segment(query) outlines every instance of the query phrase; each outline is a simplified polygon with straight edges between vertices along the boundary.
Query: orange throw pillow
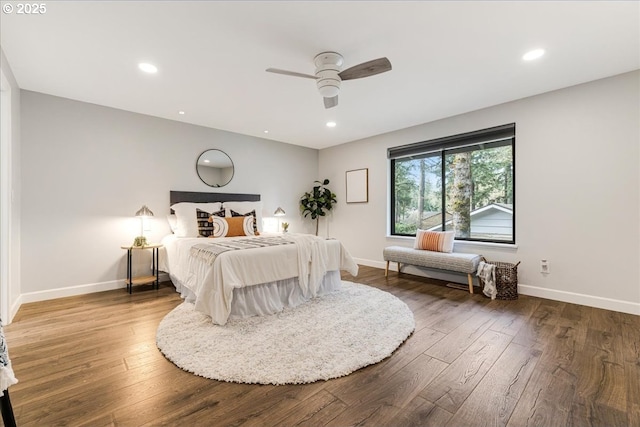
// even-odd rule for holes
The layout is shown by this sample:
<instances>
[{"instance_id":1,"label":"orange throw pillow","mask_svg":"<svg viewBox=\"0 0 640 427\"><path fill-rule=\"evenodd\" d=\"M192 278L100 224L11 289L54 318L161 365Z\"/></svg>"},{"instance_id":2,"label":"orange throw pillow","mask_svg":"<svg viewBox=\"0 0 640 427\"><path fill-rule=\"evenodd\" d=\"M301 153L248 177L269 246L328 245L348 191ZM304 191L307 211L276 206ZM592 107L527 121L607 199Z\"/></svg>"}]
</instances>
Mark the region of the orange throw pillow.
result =
<instances>
[{"instance_id":1,"label":"orange throw pillow","mask_svg":"<svg viewBox=\"0 0 640 427\"><path fill-rule=\"evenodd\" d=\"M442 232L422 230L417 230L414 246L414 249L426 250L440 252L445 252L449 253L452 252L455 234L455 231L448 231Z\"/></svg>"}]
</instances>

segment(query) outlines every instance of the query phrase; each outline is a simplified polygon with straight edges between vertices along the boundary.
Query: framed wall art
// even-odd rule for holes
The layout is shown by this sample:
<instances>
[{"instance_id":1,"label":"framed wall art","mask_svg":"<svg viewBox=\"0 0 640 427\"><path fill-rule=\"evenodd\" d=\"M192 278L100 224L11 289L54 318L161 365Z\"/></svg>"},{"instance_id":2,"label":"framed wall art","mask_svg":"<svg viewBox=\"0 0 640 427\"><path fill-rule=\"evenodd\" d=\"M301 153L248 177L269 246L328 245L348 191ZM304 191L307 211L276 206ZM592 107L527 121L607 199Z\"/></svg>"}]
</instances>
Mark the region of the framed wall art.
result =
<instances>
[{"instance_id":1,"label":"framed wall art","mask_svg":"<svg viewBox=\"0 0 640 427\"><path fill-rule=\"evenodd\" d=\"M346 203L368 203L368 168L364 168L362 169L346 171Z\"/></svg>"}]
</instances>

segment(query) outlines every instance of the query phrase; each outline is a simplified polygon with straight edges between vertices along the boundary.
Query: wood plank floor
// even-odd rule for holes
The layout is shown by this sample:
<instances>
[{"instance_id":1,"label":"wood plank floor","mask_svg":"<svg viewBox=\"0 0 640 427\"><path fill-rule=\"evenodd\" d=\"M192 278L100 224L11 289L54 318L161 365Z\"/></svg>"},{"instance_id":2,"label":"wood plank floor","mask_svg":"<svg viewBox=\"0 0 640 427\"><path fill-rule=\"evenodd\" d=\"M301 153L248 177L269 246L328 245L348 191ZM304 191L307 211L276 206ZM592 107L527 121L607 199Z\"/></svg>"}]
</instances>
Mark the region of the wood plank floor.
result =
<instances>
[{"instance_id":1,"label":"wood plank floor","mask_svg":"<svg viewBox=\"0 0 640 427\"><path fill-rule=\"evenodd\" d=\"M523 296L515 301L494 301L444 286L444 282L393 272L385 279L383 270L363 266L357 279L345 274L344 279L375 286L399 297L413 310L417 324L415 332L391 357L342 378L305 385L270 386L227 383L200 378L179 369L160 354L155 345L155 331L160 320L182 301L170 283L163 283L158 291L145 286L137 287L132 295L119 290L22 305L13 323L5 328L9 351L19 383L9 388L18 426L144 426L148 425L213 426L354 426L640 426L640 317L571 304Z\"/></svg>"}]
</instances>

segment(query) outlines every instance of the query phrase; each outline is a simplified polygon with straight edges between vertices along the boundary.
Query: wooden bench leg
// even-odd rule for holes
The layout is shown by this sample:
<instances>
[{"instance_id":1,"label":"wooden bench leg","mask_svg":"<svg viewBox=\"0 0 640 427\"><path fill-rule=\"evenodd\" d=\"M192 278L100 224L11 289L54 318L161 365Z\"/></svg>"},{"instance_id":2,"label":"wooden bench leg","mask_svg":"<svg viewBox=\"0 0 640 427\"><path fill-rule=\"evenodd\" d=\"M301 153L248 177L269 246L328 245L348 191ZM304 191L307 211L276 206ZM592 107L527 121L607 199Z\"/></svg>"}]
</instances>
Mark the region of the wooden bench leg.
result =
<instances>
[{"instance_id":1,"label":"wooden bench leg","mask_svg":"<svg viewBox=\"0 0 640 427\"><path fill-rule=\"evenodd\" d=\"M473 288L473 277L469 272L468 277L469 291L472 295L474 293Z\"/></svg>"},{"instance_id":2,"label":"wooden bench leg","mask_svg":"<svg viewBox=\"0 0 640 427\"><path fill-rule=\"evenodd\" d=\"M385 276L386 277L388 277L388 273L389 269L390 261L386 261ZM397 269L398 273L400 273L401 263L399 262L397 262Z\"/></svg>"}]
</instances>

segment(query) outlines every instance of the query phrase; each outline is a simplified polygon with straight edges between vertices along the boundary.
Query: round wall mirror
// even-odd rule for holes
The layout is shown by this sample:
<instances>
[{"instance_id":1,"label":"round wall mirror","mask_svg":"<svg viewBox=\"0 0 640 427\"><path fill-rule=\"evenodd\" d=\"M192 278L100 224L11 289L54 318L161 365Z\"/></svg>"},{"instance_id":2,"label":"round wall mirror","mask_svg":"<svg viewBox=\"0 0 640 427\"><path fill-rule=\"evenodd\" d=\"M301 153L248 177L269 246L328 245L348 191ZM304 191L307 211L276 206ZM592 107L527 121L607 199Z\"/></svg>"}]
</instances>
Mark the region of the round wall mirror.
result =
<instances>
[{"instance_id":1,"label":"round wall mirror","mask_svg":"<svg viewBox=\"0 0 640 427\"><path fill-rule=\"evenodd\" d=\"M196 166L197 174L202 181L209 186L214 187L221 187L227 185L231 180L234 174L234 166L230 157L222 151L217 149L210 149L201 153L197 160Z\"/></svg>"}]
</instances>

